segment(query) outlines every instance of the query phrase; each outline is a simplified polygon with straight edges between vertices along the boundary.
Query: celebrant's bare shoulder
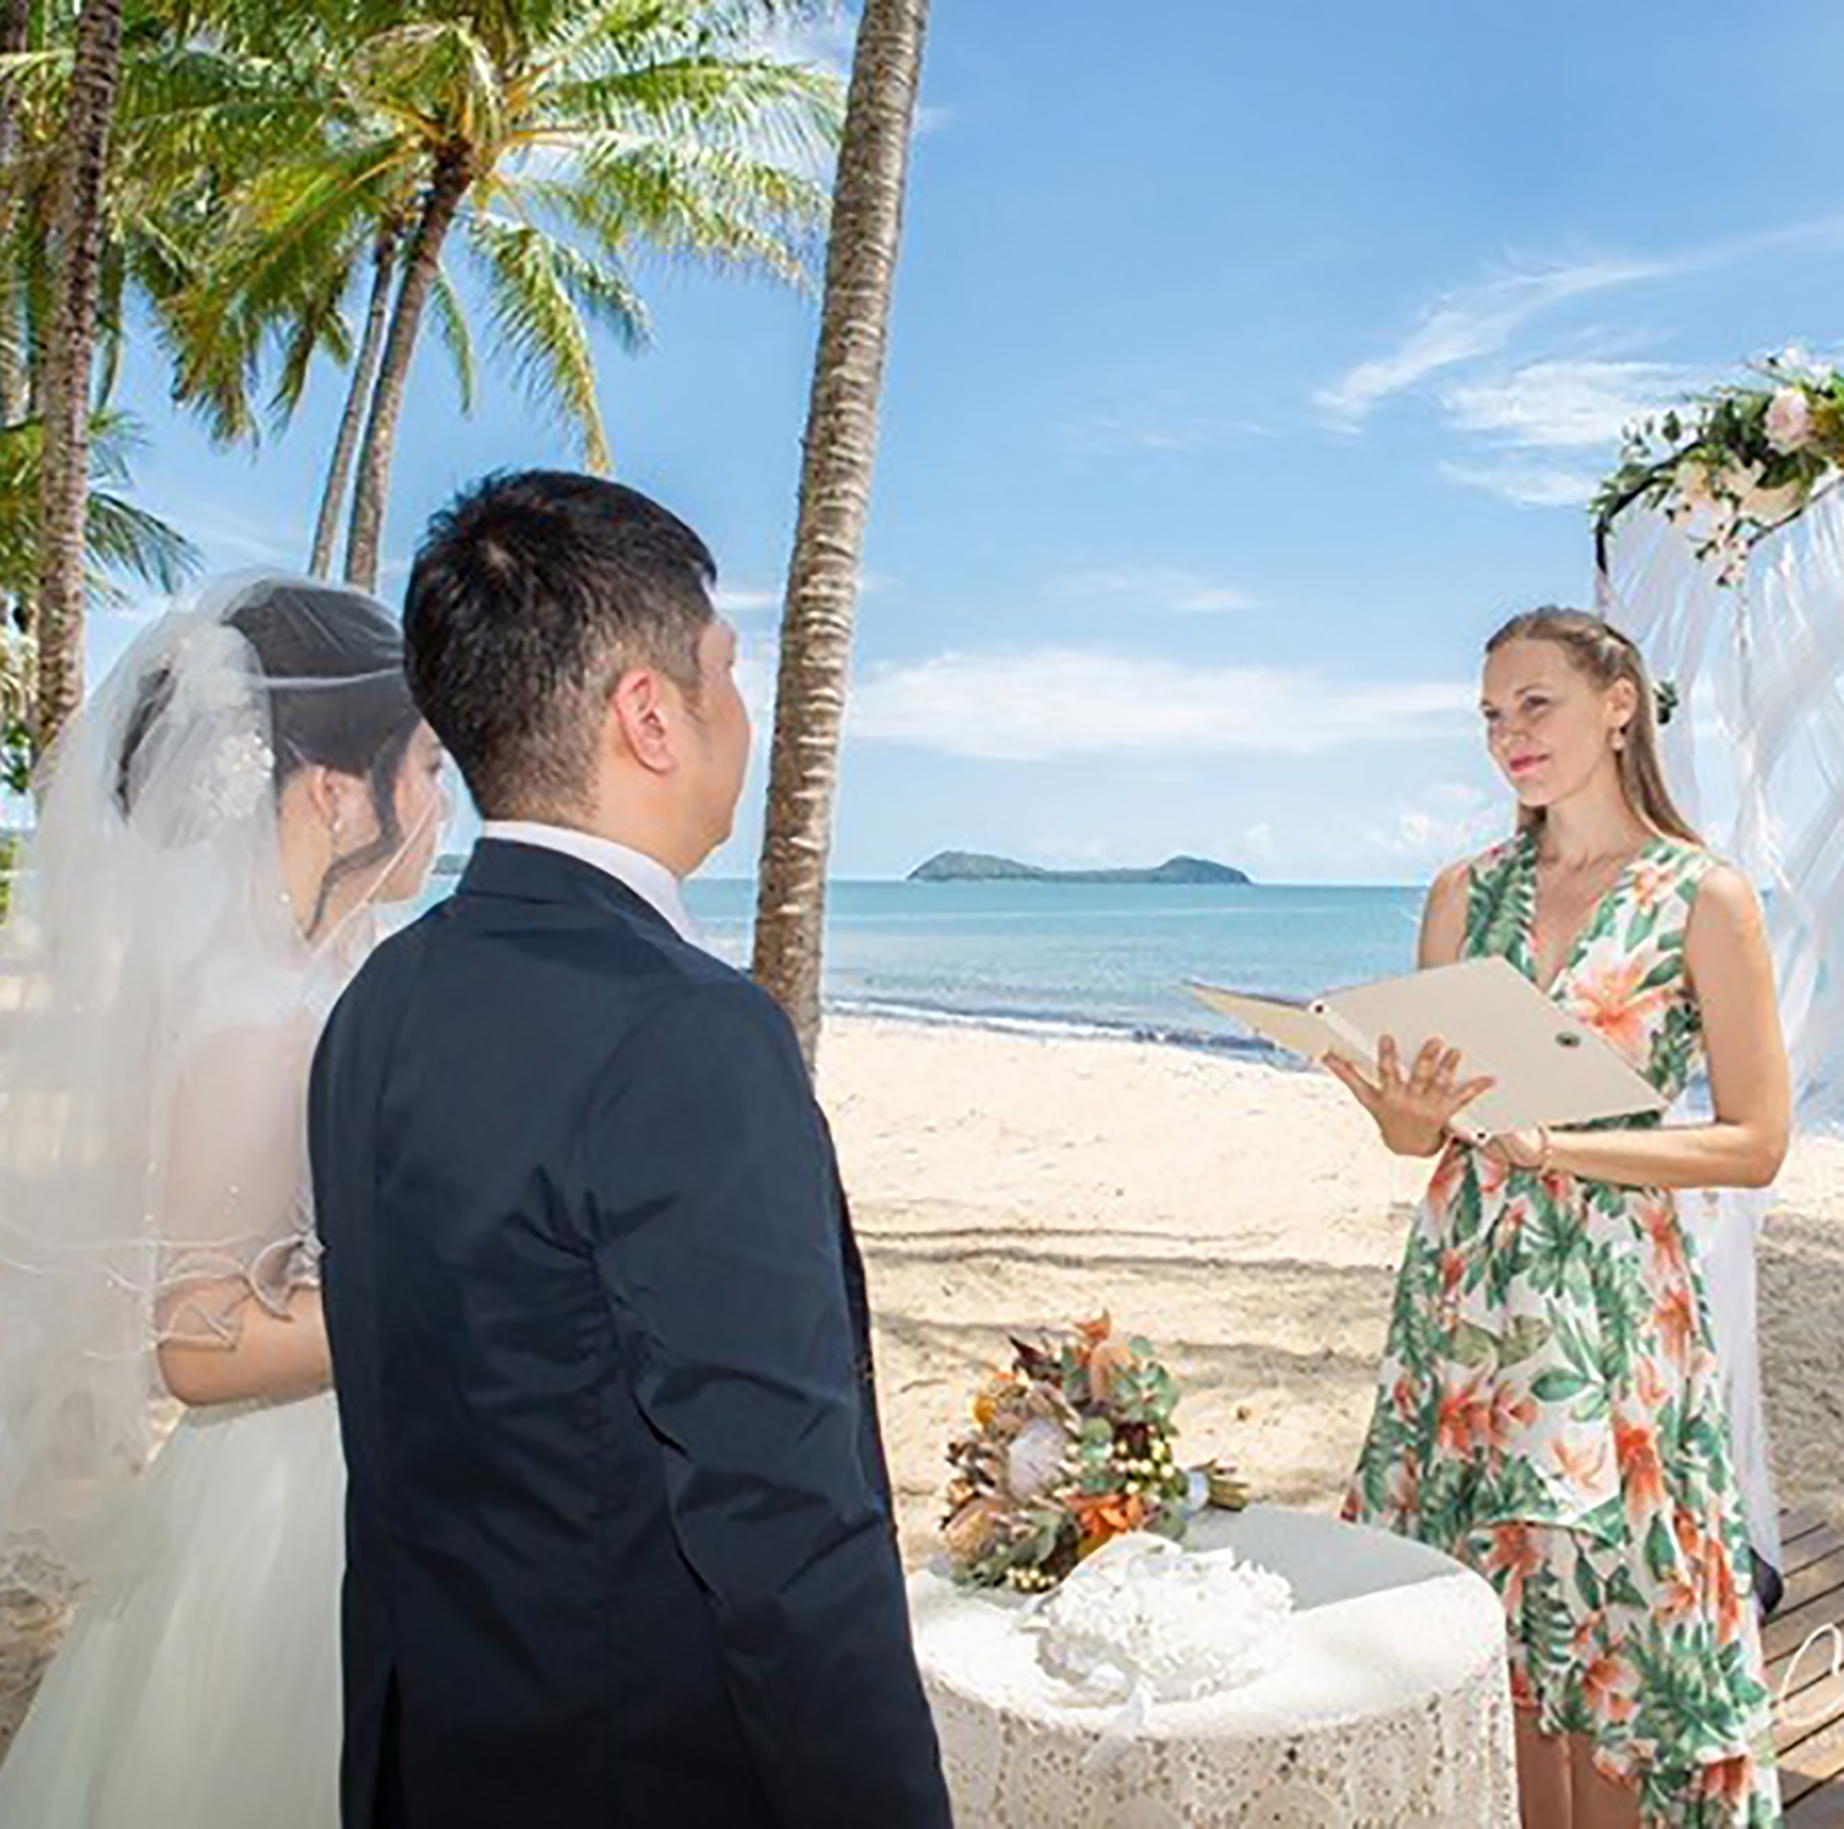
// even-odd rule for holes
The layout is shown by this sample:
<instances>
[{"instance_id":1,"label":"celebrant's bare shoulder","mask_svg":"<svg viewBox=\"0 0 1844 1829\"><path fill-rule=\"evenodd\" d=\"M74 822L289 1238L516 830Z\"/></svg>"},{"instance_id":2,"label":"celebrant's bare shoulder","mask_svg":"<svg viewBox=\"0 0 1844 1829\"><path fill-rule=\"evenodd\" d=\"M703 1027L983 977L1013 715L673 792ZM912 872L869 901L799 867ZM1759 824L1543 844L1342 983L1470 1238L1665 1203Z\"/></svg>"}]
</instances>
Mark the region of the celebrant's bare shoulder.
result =
<instances>
[{"instance_id":1,"label":"celebrant's bare shoulder","mask_svg":"<svg viewBox=\"0 0 1844 1829\"><path fill-rule=\"evenodd\" d=\"M1418 965L1423 969L1454 962L1460 955L1464 940L1467 907L1475 860L1463 859L1442 870L1429 889L1424 906L1418 954Z\"/></svg>"}]
</instances>

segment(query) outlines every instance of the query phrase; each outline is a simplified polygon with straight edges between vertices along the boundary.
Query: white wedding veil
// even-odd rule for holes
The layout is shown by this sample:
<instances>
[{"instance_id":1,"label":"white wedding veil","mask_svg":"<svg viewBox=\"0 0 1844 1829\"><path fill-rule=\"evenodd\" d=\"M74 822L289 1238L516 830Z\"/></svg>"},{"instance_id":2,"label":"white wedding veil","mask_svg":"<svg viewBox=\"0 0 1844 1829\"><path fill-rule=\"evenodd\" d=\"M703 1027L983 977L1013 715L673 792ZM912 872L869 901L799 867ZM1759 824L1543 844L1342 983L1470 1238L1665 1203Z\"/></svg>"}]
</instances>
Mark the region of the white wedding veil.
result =
<instances>
[{"instance_id":1,"label":"white wedding veil","mask_svg":"<svg viewBox=\"0 0 1844 1829\"><path fill-rule=\"evenodd\" d=\"M166 1338L233 1340L249 1300L278 1309L315 1272L305 1164L305 1071L324 1016L369 944L373 897L412 847L432 848L431 833L400 831L394 789L419 723L403 673L400 631L381 605L320 583L248 575L216 582L153 623L88 699L40 773L37 821L23 848L10 918L0 933L0 1586L59 1596L95 1574L124 1485L148 1457L159 1384L153 1348ZM310 764L368 781L378 830L306 885L291 880L277 818L284 784Z\"/></svg>"}]
</instances>

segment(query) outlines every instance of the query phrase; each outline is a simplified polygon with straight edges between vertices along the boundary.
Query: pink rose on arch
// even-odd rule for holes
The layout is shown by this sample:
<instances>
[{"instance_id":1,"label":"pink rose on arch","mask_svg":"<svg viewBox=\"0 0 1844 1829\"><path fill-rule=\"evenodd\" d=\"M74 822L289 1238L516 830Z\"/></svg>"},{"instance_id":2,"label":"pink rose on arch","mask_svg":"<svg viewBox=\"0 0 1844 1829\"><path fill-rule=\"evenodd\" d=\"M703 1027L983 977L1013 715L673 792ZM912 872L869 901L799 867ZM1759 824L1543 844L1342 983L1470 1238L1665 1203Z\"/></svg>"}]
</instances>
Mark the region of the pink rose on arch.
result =
<instances>
[{"instance_id":1,"label":"pink rose on arch","mask_svg":"<svg viewBox=\"0 0 1844 1829\"><path fill-rule=\"evenodd\" d=\"M1778 453L1790 455L1805 448L1812 436L1810 398L1801 387L1783 387L1774 394L1767 410L1764 427L1767 440Z\"/></svg>"}]
</instances>

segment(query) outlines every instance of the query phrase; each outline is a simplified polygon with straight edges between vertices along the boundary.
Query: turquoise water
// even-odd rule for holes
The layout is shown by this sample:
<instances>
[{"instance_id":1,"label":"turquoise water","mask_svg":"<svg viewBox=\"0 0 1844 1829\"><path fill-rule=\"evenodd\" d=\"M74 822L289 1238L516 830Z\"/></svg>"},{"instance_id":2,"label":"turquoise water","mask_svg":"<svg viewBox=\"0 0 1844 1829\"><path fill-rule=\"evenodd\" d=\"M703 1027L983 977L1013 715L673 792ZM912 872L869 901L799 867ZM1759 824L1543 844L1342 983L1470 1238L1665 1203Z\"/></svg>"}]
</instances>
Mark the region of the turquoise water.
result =
<instances>
[{"instance_id":1,"label":"turquoise water","mask_svg":"<svg viewBox=\"0 0 1844 1829\"><path fill-rule=\"evenodd\" d=\"M1299 996L1412 969L1421 890L1371 887L1142 887L1106 885L846 883L833 883L828 900L825 992L830 1009L995 1026L1104 1031L1198 1047L1264 1050L1200 1007L1183 988L1187 979L1200 978L1244 989ZM693 881L686 899L714 950L739 965L746 964L755 887L748 881Z\"/></svg>"}]
</instances>

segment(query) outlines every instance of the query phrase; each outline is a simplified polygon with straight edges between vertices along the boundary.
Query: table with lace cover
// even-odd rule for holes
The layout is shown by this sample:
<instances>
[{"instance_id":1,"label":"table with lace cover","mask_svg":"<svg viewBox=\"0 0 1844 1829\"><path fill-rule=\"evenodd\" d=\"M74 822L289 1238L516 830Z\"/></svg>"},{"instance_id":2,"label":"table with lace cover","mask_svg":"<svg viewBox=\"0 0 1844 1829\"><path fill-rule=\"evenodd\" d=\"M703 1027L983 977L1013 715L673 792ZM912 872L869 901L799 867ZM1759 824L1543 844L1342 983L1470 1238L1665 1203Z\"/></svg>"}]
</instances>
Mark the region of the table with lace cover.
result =
<instances>
[{"instance_id":1,"label":"table with lace cover","mask_svg":"<svg viewBox=\"0 0 1844 1829\"><path fill-rule=\"evenodd\" d=\"M1411 1829L1516 1829L1514 1740L1501 1603L1485 1580L1425 1545L1314 1513L1254 1506L1242 1514L1205 1513L1192 1528L1188 1547L1204 1555L1226 1549L1288 1578L1295 1600L1278 1665L1246 1685L1198 1701L1155 1703L1124 1740L1108 1738L1122 1718L1119 1708L1072 1707L1038 1663L1034 1634L1018 1629L1027 1601L1007 1592L960 1590L935 1567L912 1576L909 1589L916 1642L959 1829L1061 1829L1078 1823L1120 1829Z\"/></svg>"}]
</instances>

